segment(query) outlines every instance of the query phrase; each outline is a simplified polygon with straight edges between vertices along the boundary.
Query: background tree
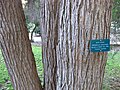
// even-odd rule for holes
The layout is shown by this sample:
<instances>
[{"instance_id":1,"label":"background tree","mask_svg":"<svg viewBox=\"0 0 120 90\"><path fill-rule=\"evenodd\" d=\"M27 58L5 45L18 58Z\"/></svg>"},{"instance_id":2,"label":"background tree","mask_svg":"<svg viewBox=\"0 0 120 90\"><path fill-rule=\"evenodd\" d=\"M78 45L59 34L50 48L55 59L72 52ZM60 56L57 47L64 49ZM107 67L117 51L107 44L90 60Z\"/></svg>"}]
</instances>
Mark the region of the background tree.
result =
<instances>
[{"instance_id":1,"label":"background tree","mask_svg":"<svg viewBox=\"0 0 120 90\"><path fill-rule=\"evenodd\" d=\"M41 0L41 8L42 8L41 12L42 18L41 17L42 35L42 39L43 43L42 48L43 48L43 52L44 74L45 79L44 83L45 87L45 90L102 90L102 85L104 73L107 57L107 52L103 52L93 53L89 51L90 40L93 39L104 39L109 38L110 34L111 16L111 6L112 0Z\"/></svg>"},{"instance_id":2,"label":"background tree","mask_svg":"<svg viewBox=\"0 0 120 90\"><path fill-rule=\"evenodd\" d=\"M120 33L120 8L119 10L120 6L120 0L114 0L112 11L112 31L111 32L116 34L119 33Z\"/></svg>"},{"instance_id":3,"label":"background tree","mask_svg":"<svg viewBox=\"0 0 120 90\"><path fill-rule=\"evenodd\" d=\"M119 45L120 39L120 8L119 10L120 6L120 0L114 0L113 5L112 12L112 16L111 29L111 36L110 34L111 38L111 49L114 50L114 53L112 57L113 59L115 55L119 52L119 48L120 44Z\"/></svg>"},{"instance_id":4,"label":"background tree","mask_svg":"<svg viewBox=\"0 0 120 90\"><path fill-rule=\"evenodd\" d=\"M38 0L25 0L28 2L25 4L24 11L26 18L27 26L30 24L32 24L32 30L28 28L28 29L31 34L31 41L34 42L33 37L33 33L37 33L37 34L41 35L39 22L40 20L40 1Z\"/></svg>"},{"instance_id":5,"label":"background tree","mask_svg":"<svg viewBox=\"0 0 120 90\"><path fill-rule=\"evenodd\" d=\"M40 81L37 72L35 62L32 51L28 36L27 27L26 29L25 19L22 7L21 0L0 0L0 44L4 58L9 74L14 88L14 90L41 90L42 86L40 85Z\"/></svg>"}]
</instances>

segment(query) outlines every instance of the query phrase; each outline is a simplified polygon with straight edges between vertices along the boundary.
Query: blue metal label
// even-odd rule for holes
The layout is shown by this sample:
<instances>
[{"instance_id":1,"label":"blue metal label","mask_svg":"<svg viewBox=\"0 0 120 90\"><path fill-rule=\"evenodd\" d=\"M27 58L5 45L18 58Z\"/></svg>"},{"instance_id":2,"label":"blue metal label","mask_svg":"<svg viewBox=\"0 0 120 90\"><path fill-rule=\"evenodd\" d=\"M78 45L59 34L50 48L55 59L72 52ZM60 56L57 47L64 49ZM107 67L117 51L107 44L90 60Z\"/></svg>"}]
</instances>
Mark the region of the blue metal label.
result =
<instances>
[{"instance_id":1,"label":"blue metal label","mask_svg":"<svg viewBox=\"0 0 120 90\"><path fill-rule=\"evenodd\" d=\"M99 40L90 40L90 51L93 52L103 52L110 51L110 39L101 39Z\"/></svg>"}]
</instances>

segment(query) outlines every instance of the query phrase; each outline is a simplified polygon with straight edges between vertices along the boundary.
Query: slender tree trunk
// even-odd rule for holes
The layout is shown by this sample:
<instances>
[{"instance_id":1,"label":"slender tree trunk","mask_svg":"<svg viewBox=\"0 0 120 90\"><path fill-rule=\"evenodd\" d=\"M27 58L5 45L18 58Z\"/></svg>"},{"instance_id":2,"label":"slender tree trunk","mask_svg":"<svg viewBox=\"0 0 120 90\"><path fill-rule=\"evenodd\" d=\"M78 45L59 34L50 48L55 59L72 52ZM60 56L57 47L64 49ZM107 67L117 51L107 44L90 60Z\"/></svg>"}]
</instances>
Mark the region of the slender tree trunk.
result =
<instances>
[{"instance_id":1,"label":"slender tree trunk","mask_svg":"<svg viewBox=\"0 0 120 90\"><path fill-rule=\"evenodd\" d=\"M111 0L41 0L41 9L42 7L41 14L42 33L43 47L43 63L44 61L45 90L102 90L102 85L107 57L107 52L102 52L94 53L89 51L90 40L93 39L108 39L110 34L111 12Z\"/></svg>"},{"instance_id":2,"label":"slender tree trunk","mask_svg":"<svg viewBox=\"0 0 120 90\"><path fill-rule=\"evenodd\" d=\"M31 32L31 42L34 42L33 38L33 34L37 26L35 25L32 31Z\"/></svg>"},{"instance_id":3,"label":"slender tree trunk","mask_svg":"<svg viewBox=\"0 0 120 90\"><path fill-rule=\"evenodd\" d=\"M5 61L10 77L14 88L14 90L42 90L41 87L42 89L40 82L37 72L35 62L32 51L30 43L28 36L27 28L26 27L25 23L25 19L22 7L21 0L0 0L0 44Z\"/></svg>"}]
</instances>

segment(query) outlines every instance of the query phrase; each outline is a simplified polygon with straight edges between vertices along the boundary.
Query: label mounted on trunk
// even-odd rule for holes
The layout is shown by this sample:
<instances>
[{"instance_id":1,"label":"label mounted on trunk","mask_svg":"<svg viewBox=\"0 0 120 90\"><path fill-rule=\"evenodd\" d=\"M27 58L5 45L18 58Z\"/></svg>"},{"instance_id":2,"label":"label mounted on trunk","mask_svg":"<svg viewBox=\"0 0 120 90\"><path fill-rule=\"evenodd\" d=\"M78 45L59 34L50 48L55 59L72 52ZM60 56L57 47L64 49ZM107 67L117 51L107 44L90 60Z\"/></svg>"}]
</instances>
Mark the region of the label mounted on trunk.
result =
<instances>
[{"instance_id":1,"label":"label mounted on trunk","mask_svg":"<svg viewBox=\"0 0 120 90\"><path fill-rule=\"evenodd\" d=\"M94 40L90 40L90 52L105 52L110 51L110 39L98 39Z\"/></svg>"}]
</instances>

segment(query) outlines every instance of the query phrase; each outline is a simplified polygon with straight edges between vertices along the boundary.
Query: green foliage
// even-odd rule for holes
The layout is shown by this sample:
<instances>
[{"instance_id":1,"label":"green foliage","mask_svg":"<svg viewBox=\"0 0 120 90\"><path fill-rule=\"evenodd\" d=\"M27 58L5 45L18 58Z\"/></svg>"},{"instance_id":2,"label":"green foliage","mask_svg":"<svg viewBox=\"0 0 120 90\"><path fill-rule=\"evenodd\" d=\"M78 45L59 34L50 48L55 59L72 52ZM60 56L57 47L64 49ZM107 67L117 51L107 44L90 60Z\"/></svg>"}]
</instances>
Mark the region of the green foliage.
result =
<instances>
[{"instance_id":1,"label":"green foliage","mask_svg":"<svg viewBox=\"0 0 120 90\"><path fill-rule=\"evenodd\" d=\"M28 29L28 32L32 32L33 30L35 28L35 31L34 32L38 34L41 34L41 32L40 32L40 25L39 25L39 22L36 21L36 22L35 21L34 22L30 22L30 20L29 19L28 16L26 16L26 24ZM36 27L36 28L35 27Z\"/></svg>"},{"instance_id":2,"label":"green foliage","mask_svg":"<svg viewBox=\"0 0 120 90\"><path fill-rule=\"evenodd\" d=\"M40 35L41 34L39 22L40 20L40 0L29 0L31 1L28 0L28 1L25 8L24 9L24 15L25 13L27 27L29 32L32 31L33 31L35 25L35 29L34 32Z\"/></svg>"},{"instance_id":3,"label":"green foliage","mask_svg":"<svg viewBox=\"0 0 120 90\"><path fill-rule=\"evenodd\" d=\"M108 58L105 71L105 75L104 79L105 77L103 84L103 90L120 90L120 87L116 87L118 86L116 82L118 82L120 85L120 60L119 62L120 56L120 52L118 52L113 58L113 54L115 54L111 52L108 54Z\"/></svg>"},{"instance_id":4,"label":"green foliage","mask_svg":"<svg viewBox=\"0 0 120 90\"><path fill-rule=\"evenodd\" d=\"M32 51L33 51L36 63L38 74L40 78L41 81L43 81L43 69L42 56L42 48L40 47L32 46Z\"/></svg>"},{"instance_id":5,"label":"green foliage","mask_svg":"<svg viewBox=\"0 0 120 90\"><path fill-rule=\"evenodd\" d=\"M112 11L112 28L114 31L119 30L120 26L120 0L114 0Z\"/></svg>"},{"instance_id":6,"label":"green foliage","mask_svg":"<svg viewBox=\"0 0 120 90\"><path fill-rule=\"evenodd\" d=\"M0 51L0 87L1 85L3 89L4 88L6 90L13 90L12 85L10 81L10 77L9 77L7 69L5 65L4 60L2 56L1 49ZM1 89L0 88L0 90L1 90Z\"/></svg>"},{"instance_id":7,"label":"green foliage","mask_svg":"<svg viewBox=\"0 0 120 90\"><path fill-rule=\"evenodd\" d=\"M120 21L120 0L114 0L112 11L112 20L118 22Z\"/></svg>"},{"instance_id":8,"label":"green foliage","mask_svg":"<svg viewBox=\"0 0 120 90\"><path fill-rule=\"evenodd\" d=\"M106 70L109 71L107 74L112 77L112 76L119 77L120 77L120 61L119 60L120 56L120 52L118 52L113 58L112 60L113 53L109 53L108 59L106 67Z\"/></svg>"}]
</instances>

